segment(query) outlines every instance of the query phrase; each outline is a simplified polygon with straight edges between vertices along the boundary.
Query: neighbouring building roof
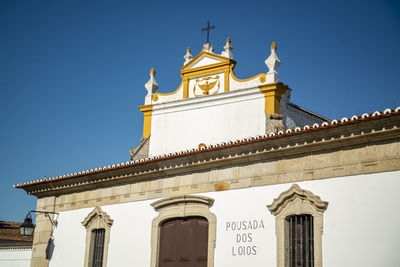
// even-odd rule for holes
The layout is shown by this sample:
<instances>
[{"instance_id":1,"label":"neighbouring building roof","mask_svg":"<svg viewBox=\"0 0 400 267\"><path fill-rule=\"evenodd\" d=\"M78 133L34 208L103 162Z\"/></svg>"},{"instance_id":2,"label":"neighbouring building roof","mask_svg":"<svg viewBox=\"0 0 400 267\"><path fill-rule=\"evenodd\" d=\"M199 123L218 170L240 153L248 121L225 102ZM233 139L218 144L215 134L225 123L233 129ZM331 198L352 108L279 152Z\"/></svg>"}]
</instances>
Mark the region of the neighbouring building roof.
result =
<instances>
[{"instance_id":1,"label":"neighbouring building roof","mask_svg":"<svg viewBox=\"0 0 400 267\"><path fill-rule=\"evenodd\" d=\"M22 223L20 222L0 221L0 247L25 246L32 246L33 236L29 237L21 237L20 232L19 228Z\"/></svg>"}]
</instances>

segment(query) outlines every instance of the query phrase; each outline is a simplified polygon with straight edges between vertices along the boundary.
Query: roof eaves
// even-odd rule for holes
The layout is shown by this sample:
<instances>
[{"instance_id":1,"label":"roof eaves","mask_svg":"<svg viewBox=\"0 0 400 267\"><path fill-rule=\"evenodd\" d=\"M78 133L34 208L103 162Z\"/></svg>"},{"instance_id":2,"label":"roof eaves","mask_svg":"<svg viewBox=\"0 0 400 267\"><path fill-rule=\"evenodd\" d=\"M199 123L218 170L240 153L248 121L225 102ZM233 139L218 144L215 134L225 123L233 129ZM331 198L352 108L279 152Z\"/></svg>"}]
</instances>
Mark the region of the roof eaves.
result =
<instances>
[{"instance_id":1,"label":"roof eaves","mask_svg":"<svg viewBox=\"0 0 400 267\"><path fill-rule=\"evenodd\" d=\"M346 125L358 123L365 121L373 120L400 114L400 106L395 109L386 109L382 112L376 111L370 114L365 113L360 116L355 115L350 118L345 117L339 120L326 121L320 124L315 123L311 126L306 124L304 127L297 127L293 129L288 129L284 131L251 137L210 145L206 147L192 149L160 155L150 157L143 159L116 164L111 165L64 175L50 178L44 178L14 185L14 188L23 188L30 186L46 183L50 183L90 175L102 173L115 170L127 168L135 166L139 166L150 163L156 163L160 161L182 157L190 157L196 154L200 154L206 152L211 152L217 150L237 147L240 151L239 146L255 142L259 142L292 135L308 133L314 131L323 129L340 127Z\"/></svg>"}]
</instances>

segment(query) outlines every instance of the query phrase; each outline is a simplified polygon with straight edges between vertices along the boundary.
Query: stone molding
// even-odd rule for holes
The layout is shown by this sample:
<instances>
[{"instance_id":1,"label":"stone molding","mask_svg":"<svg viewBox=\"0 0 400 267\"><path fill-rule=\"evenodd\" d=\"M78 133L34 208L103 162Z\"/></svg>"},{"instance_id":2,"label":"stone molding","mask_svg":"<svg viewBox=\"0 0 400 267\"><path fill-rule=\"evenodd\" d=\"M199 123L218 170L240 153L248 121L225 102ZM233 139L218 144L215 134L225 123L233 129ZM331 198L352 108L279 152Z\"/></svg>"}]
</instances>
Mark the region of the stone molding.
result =
<instances>
[{"instance_id":1,"label":"stone molding","mask_svg":"<svg viewBox=\"0 0 400 267\"><path fill-rule=\"evenodd\" d=\"M330 178L350 176L400 170L400 116L393 116L377 120L365 121L352 125L335 127L318 131L306 132L291 136L271 138L265 141L256 141L244 145L240 144L188 156L174 157L152 162L142 162L132 167L89 175L63 181L24 187L30 194L38 196L37 209L58 212L121 203L180 196L216 191L215 186L220 183L226 184L226 188L236 189ZM48 219L38 216L33 245L31 267L49 266L44 254L52 228Z\"/></svg>"},{"instance_id":2,"label":"stone molding","mask_svg":"<svg viewBox=\"0 0 400 267\"><path fill-rule=\"evenodd\" d=\"M257 162L236 163L228 167L218 167L208 170L197 169L193 167L191 172L162 176L156 178L134 182L130 184L117 184L86 191L66 193L56 197L55 206L57 212L99 206L161 198L218 191L218 185L225 184L224 190L236 189L322 179L357 175L400 170L400 142L385 144L385 143L366 146L357 146L347 150L326 151L326 153L307 153L294 157L285 157L284 152L275 154L284 157L279 160L261 160ZM53 201L48 201L49 197L41 197L37 200L44 209L53 207Z\"/></svg>"},{"instance_id":3,"label":"stone molding","mask_svg":"<svg viewBox=\"0 0 400 267\"><path fill-rule=\"evenodd\" d=\"M48 183L28 185L23 187L28 193L41 197L93 189L113 185L129 183L173 175L183 174L189 172L221 168L235 164L247 163L262 160L278 160L283 157L293 157L306 154L323 153L335 150L349 149L356 146L369 146L381 142L398 142L400 134L400 116L393 116L377 120L365 121L352 125L334 127L307 132L281 137L277 135L266 140L254 140L244 144L231 144L225 147L221 146L217 149L211 149L188 156L184 155L171 156L161 160L148 161L144 160L131 167L125 167L104 172L95 173Z\"/></svg>"},{"instance_id":4,"label":"stone molding","mask_svg":"<svg viewBox=\"0 0 400 267\"><path fill-rule=\"evenodd\" d=\"M287 223L286 219L288 216L295 215L309 214L313 217L314 239L314 267L322 267L322 244L323 222L323 214L328 206L328 202L321 200L319 196L314 195L312 192L302 189L295 183L291 188L284 192L276 199L274 199L273 203L267 206L276 219L277 252L277 267L282 267L289 266L288 257L289 243L287 229Z\"/></svg>"},{"instance_id":5,"label":"stone molding","mask_svg":"<svg viewBox=\"0 0 400 267\"><path fill-rule=\"evenodd\" d=\"M152 203L151 206L158 212L159 210L164 208L168 206L184 204L188 204L188 203L192 204L196 203L198 204L202 204L208 206L209 208L212 207L213 203L214 203L214 199L208 197L200 196L196 196L186 195L182 197L175 197L163 199L157 201Z\"/></svg>"},{"instance_id":6,"label":"stone molding","mask_svg":"<svg viewBox=\"0 0 400 267\"><path fill-rule=\"evenodd\" d=\"M186 196L168 198L159 200L150 205L159 213L157 217L153 219L151 235L151 267L156 267L159 256L159 248L160 226L163 221L173 218L180 218L194 216L200 216L206 218L209 224L208 235L208 248L207 267L214 267L214 251L216 244L216 218L215 214L211 213L209 209L214 204L214 199L208 197L202 196L184 195Z\"/></svg>"},{"instance_id":7,"label":"stone molding","mask_svg":"<svg viewBox=\"0 0 400 267\"><path fill-rule=\"evenodd\" d=\"M87 216L82 223L82 224L86 229L95 227L97 226L98 227L104 225L107 227L111 227L113 223L113 221L108 214L103 211L100 207L95 207L95 209L87 215ZM97 223L96 225L92 225L95 223Z\"/></svg>"},{"instance_id":8,"label":"stone molding","mask_svg":"<svg viewBox=\"0 0 400 267\"><path fill-rule=\"evenodd\" d=\"M92 231L96 229L104 229L105 231L104 243L103 262L102 267L107 267L107 262L108 250L110 235L110 231L113 221L107 213L103 211L100 207L96 206L92 212L90 212L82 222L82 224L86 229L86 237L85 256L84 267L92 266L91 262L92 258L91 252L93 244Z\"/></svg>"},{"instance_id":9,"label":"stone molding","mask_svg":"<svg viewBox=\"0 0 400 267\"><path fill-rule=\"evenodd\" d=\"M297 184L293 184L290 189L280 194L278 198L274 200L272 204L267 206L271 213L275 216L279 215L285 207L287 207L288 203L292 202L294 199L298 198L303 199L309 201L312 206L319 211L322 212L326 210L329 203L321 200L319 196L314 195L312 192L305 190L301 188Z\"/></svg>"}]
</instances>

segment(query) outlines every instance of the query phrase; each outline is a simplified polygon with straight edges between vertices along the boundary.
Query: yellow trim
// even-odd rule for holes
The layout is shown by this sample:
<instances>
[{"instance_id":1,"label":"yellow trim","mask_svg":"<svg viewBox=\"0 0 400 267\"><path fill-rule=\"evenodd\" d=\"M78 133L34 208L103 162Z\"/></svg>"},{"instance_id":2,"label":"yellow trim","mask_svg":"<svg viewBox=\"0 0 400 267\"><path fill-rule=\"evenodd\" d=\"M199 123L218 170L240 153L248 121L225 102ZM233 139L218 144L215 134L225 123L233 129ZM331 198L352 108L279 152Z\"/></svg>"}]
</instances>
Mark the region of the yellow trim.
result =
<instances>
[{"instance_id":1,"label":"yellow trim","mask_svg":"<svg viewBox=\"0 0 400 267\"><path fill-rule=\"evenodd\" d=\"M208 57L221 61L221 63L232 63L233 61L234 65L236 63L235 61L225 57L211 53L203 51L195 57L186 65L181 68L180 71L182 73L188 70L194 65L199 62L202 58L207 57ZM214 64L218 64L220 63L216 63ZM210 65L205 65L208 66ZM198 68L193 68L196 69Z\"/></svg>"},{"instance_id":2,"label":"yellow trim","mask_svg":"<svg viewBox=\"0 0 400 267\"><path fill-rule=\"evenodd\" d=\"M183 82L182 80L181 83L175 91L167 93L155 93L152 97L152 99L155 103L159 98L160 96L164 96L171 95L175 94L179 92L182 86Z\"/></svg>"},{"instance_id":3,"label":"yellow trim","mask_svg":"<svg viewBox=\"0 0 400 267\"><path fill-rule=\"evenodd\" d=\"M222 69L229 69L230 63L231 62L219 62L221 63L217 63L201 66L199 67L181 71L183 77L184 76L190 75L191 76L196 75L196 73L203 72L209 70ZM195 74L192 74L193 73Z\"/></svg>"},{"instance_id":4,"label":"yellow trim","mask_svg":"<svg viewBox=\"0 0 400 267\"><path fill-rule=\"evenodd\" d=\"M224 92L230 92L230 77L237 82L245 82L257 79L258 77L260 83L266 83L266 73L261 73L259 74L247 79L240 79L235 76L233 69L235 67L236 61L230 59L222 56L203 51L194 58L186 65L180 69L182 80L179 86L175 91L168 93L157 93L152 96L153 102L157 102L160 96L166 96L175 94L179 92L182 87L183 89L183 99L189 98L189 85L190 79L221 73L224 73ZM285 89L282 94L282 86L278 85L273 89L268 85L260 85L259 88L264 93L266 101L266 105L265 109L267 113L279 113L280 109L279 103L281 95L287 90ZM203 57L208 57L221 61L216 63L193 68L190 68L199 62ZM149 123L147 124L151 124L151 118Z\"/></svg>"},{"instance_id":5,"label":"yellow trim","mask_svg":"<svg viewBox=\"0 0 400 267\"><path fill-rule=\"evenodd\" d=\"M217 90L213 93L211 95L214 95L218 93L220 88L220 79L219 75L214 76L216 77L209 76L201 79L196 79L193 88L193 95L196 97L207 95L210 95L210 92L213 89L217 86ZM202 94L198 95L196 93L196 88L199 88L201 91L202 89ZM198 83L203 81L207 81L205 82L207 83L203 84ZM208 80L214 80L214 82L208 83Z\"/></svg>"},{"instance_id":6,"label":"yellow trim","mask_svg":"<svg viewBox=\"0 0 400 267\"><path fill-rule=\"evenodd\" d=\"M224 91L227 92L229 91L229 75L227 75L235 65L236 63L235 61L225 57L207 52L203 51L201 53L191 60L192 61L180 69L181 75L182 78L186 78L190 79L220 73L224 73ZM209 57L221 61L221 62L216 63L198 67L192 68L191 67L201 60L201 59L205 57ZM190 86L187 86L188 91Z\"/></svg>"},{"instance_id":7,"label":"yellow trim","mask_svg":"<svg viewBox=\"0 0 400 267\"><path fill-rule=\"evenodd\" d=\"M224 73L224 92L229 92L230 90L230 81L229 76L230 70L226 71Z\"/></svg>"},{"instance_id":8,"label":"yellow trim","mask_svg":"<svg viewBox=\"0 0 400 267\"><path fill-rule=\"evenodd\" d=\"M183 87L183 98L185 99L189 97L189 78L184 78L182 79L184 84Z\"/></svg>"},{"instance_id":9,"label":"yellow trim","mask_svg":"<svg viewBox=\"0 0 400 267\"><path fill-rule=\"evenodd\" d=\"M287 86L281 83L273 83L275 84L260 85L259 88L262 93L264 93L265 101L265 112L268 114L280 113L280 103L281 97L287 90L291 90Z\"/></svg>"},{"instance_id":10,"label":"yellow trim","mask_svg":"<svg viewBox=\"0 0 400 267\"><path fill-rule=\"evenodd\" d=\"M199 149L203 148L207 148L206 144L204 143L200 143L198 146Z\"/></svg>"},{"instance_id":11,"label":"yellow trim","mask_svg":"<svg viewBox=\"0 0 400 267\"><path fill-rule=\"evenodd\" d=\"M262 83L265 83L266 81L266 74L262 73L260 79L258 80Z\"/></svg>"},{"instance_id":12,"label":"yellow trim","mask_svg":"<svg viewBox=\"0 0 400 267\"><path fill-rule=\"evenodd\" d=\"M151 121L152 115L153 105L145 105L137 107L143 112L144 116L143 132L143 136L144 138L148 138L150 136L151 132Z\"/></svg>"},{"instance_id":13,"label":"yellow trim","mask_svg":"<svg viewBox=\"0 0 400 267\"><path fill-rule=\"evenodd\" d=\"M194 71L194 72L182 74L182 78L190 78L188 79L196 78L204 76L212 75L220 73L225 73L223 72L229 71L229 65L225 66L223 66L208 68L203 69Z\"/></svg>"},{"instance_id":14,"label":"yellow trim","mask_svg":"<svg viewBox=\"0 0 400 267\"><path fill-rule=\"evenodd\" d=\"M161 96L166 96L175 94L179 92L182 87L183 89L183 99L189 98L189 85L190 79L220 73L224 73L224 91L227 92L229 91L229 74L237 62L226 57L203 51L201 53L191 60L188 64L184 66L180 69L182 80L180 85L175 91L167 93L155 93L152 97L152 102L157 102ZM194 65L204 57L209 57L221 61L221 62L216 63L194 68L190 67Z\"/></svg>"}]
</instances>

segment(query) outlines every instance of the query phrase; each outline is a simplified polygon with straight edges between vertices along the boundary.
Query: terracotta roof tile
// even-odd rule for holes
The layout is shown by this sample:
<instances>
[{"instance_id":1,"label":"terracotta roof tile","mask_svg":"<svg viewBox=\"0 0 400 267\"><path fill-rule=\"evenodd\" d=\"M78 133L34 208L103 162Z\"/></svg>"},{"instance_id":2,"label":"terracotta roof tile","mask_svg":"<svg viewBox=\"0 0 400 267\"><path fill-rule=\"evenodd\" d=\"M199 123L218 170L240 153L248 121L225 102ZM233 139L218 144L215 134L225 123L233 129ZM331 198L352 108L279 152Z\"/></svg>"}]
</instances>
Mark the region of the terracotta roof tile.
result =
<instances>
[{"instance_id":1,"label":"terracotta roof tile","mask_svg":"<svg viewBox=\"0 0 400 267\"><path fill-rule=\"evenodd\" d=\"M376 111L370 114L365 113L360 116L354 115L349 119L345 117L340 120L335 119L331 121L327 122L326 121L320 124L306 125L303 127L297 127L294 129L288 129L274 133L266 134L261 136L257 136L228 141L217 144L211 144L206 147L189 149L182 151L170 153L162 155L152 156L148 158L111 165L64 175L50 178L45 178L13 185L16 188L24 188L28 186L54 182L83 176L93 174L100 173L123 168L142 165L147 163L152 162L170 159L178 157L189 157L195 154L203 153L203 152L235 147L251 143L263 141L276 138L280 138L296 134L306 133L323 129L340 127L346 125L359 123L363 121L368 121L392 116L400 114L400 106L395 109L386 109L382 112Z\"/></svg>"},{"instance_id":2,"label":"terracotta roof tile","mask_svg":"<svg viewBox=\"0 0 400 267\"><path fill-rule=\"evenodd\" d=\"M0 240L5 241L20 241L32 243L33 237L23 237L20 235L19 226L23 223L19 222L1 221L0 222Z\"/></svg>"}]
</instances>

